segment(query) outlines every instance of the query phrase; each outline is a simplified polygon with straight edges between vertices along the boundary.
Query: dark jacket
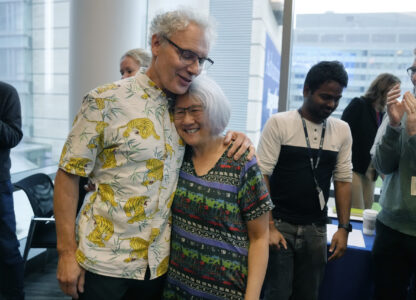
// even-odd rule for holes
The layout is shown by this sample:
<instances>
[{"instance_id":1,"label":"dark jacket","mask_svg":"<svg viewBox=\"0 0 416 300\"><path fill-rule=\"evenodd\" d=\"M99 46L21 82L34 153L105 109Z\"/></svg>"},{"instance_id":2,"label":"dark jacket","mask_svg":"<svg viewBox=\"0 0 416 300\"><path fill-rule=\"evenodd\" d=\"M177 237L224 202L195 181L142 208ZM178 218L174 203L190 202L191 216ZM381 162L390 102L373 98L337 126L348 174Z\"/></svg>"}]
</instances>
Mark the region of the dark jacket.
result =
<instances>
[{"instance_id":1,"label":"dark jacket","mask_svg":"<svg viewBox=\"0 0 416 300\"><path fill-rule=\"evenodd\" d=\"M358 173L365 174L371 160L370 150L373 144L379 125L377 118L376 112L372 105L362 97L352 99L352 100L344 110L341 119L347 122L350 127L353 140L352 149L352 157L353 171ZM379 119L382 120L382 114Z\"/></svg>"},{"instance_id":2,"label":"dark jacket","mask_svg":"<svg viewBox=\"0 0 416 300\"><path fill-rule=\"evenodd\" d=\"M18 94L15 88L8 84L0 81L0 181L4 181L10 179L10 170L11 166L10 155L10 149L14 147L19 143L23 136L21 128L21 108Z\"/></svg>"}]
</instances>

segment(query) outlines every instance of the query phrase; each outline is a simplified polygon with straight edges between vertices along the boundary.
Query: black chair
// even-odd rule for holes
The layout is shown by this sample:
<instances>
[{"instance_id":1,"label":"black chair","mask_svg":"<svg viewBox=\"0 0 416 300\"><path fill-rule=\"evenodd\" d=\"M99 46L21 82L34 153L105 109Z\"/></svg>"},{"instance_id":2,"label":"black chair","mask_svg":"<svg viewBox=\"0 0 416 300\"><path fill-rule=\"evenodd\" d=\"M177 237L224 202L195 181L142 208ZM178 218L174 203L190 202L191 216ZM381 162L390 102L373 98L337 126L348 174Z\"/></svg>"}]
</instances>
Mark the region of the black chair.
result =
<instances>
[{"instance_id":1,"label":"black chair","mask_svg":"<svg viewBox=\"0 0 416 300\"><path fill-rule=\"evenodd\" d=\"M21 189L26 193L34 213L34 215L31 221L25 247L23 257L25 264L30 248L56 248L56 233L55 220L53 214L53 195L54 189L53 182L47 174L38 173L25 178L14 184L17 189Z\"/></svg>"}]
</instances>

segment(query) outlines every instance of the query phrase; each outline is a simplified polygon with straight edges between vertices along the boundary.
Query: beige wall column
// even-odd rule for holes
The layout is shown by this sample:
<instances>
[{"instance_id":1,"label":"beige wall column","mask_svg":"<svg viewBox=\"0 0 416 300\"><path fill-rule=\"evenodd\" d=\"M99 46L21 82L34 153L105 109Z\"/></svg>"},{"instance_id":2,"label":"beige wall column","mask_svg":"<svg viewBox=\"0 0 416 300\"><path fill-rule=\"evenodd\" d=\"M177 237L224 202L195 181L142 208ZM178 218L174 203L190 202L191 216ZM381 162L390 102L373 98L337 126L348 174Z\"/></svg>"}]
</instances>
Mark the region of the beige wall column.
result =
<instances>
[{"instance_id":1,"label":"beige wall column","mask_svg":"<svg viewBox=\"0 0 416 300\"><path fill-rule=\"evenodd\" d=\"M78 111L80 104L85 93L99 85L111 82L120 79L119 68L119 61L122 54L132 48L147 48L146 33L147 27L147 0L122 0L118 1L110 0L71 0L70 29L70 58L69 99L69 126L71 126L73 118Z\"/></svg>"}]
</instances>

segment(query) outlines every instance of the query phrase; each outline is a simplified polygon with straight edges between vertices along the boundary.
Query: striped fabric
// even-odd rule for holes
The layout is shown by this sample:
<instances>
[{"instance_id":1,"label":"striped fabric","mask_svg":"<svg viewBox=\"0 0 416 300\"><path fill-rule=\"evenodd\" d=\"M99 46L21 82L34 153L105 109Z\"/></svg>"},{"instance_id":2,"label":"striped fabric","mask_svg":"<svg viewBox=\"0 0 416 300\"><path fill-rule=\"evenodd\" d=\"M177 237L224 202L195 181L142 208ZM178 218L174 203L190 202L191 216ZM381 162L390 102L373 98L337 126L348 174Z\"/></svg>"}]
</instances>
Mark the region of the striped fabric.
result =
<instances>
[{"instance_id":1,"label":"striped fabric","mask_svg":"<svg viewBox=\"0 0 416 300\"><path fill-rule=\"evenodd\" d=\"M248 249L249 243L246 222L258 217L272 209L271 201L255 158L249 162L245 157L237 161L227 157L225 152L214 167L205 175L200 177L196 175L191 158L191 149L187 148L172 208L173 220L170 263L167 282L164 294L164 299L243 299L246 286L248 271Z\"/></svg>"}]
</instances>

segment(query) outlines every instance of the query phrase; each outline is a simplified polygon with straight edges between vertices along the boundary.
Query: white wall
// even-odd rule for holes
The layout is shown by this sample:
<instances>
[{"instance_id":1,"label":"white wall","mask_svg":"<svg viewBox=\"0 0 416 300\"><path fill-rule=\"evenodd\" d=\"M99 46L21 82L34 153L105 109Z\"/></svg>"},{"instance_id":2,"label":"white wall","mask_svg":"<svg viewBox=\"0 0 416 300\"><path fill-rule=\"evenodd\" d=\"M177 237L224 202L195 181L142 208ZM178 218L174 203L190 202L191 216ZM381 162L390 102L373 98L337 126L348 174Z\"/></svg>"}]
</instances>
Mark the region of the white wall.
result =
<instances>
[{"instance_id":1,"label":"white wall","mask_svg":"<svg viewBox=\"0 0 416 300\"><path fill-rule=\"evenodd\" d=\"M248 107L247 111L251 112L247 116L246 130L249 137L255 145L257 145L261 134L260 130L261 128L263 86L263 82L265 67L265 52L266 34L271 38L277 50L281 53L282 30L282 26L278 26L273 14L272 9L268 0L253 0L253 13L251 37L251 48L250 61L249 80Z\"/></svg>"},{"instance_id":2,"label":"white wall","mask_svg":"<svg viewBox=\"0 0 416 300\"><path fill-rule=\"evenodd\" d=\"M277 25L268 0L241 0L237 2L218 0L210 0L210 14L216 18L218 23L218 39L209 56L215 60L214 66L207 71L220 85L231 103L232 111L230 123L228 129L241 131L246 133L256 146L260 136L263 89L265 66L265 53L266 33L272 40L277 50L281 50L282 27Z\"/></svg>"},{"instance_id":3,"label":"white wall","mask_svg":"<svg viewBox=\"0 0 416 300\"><path fill-rule=\"evenodd\" d=\"M146 46L147 0L124 0L120 1L108 0L91 0L85 1L71 0L70 63L70 77L69 81L70 91L70 112L69 117L71 121L68 125L72 125L72 120L77 112L83 97L88 91L100 85L120 79L119 68L120 57L129 49Z\"/></svg>"},{"instance_id":4,"label":"white wall","mask_svg":"<svg viewBox=\"0 0 416 300\"><path fill-rule=\"evenodd\" d=\"M148 6L148 15L149 23L156 14L167 11L177 9L181 7L186 7L196 11L203 14L209 14L209 0L178 0L174 1L170 0L150 0Z\"/></svg>"},{"instance_id":5,"label":"white wall","mask_svg":"<svg viewBox=\"0 0 416 300\"><path fill-rule=\"evenodd\" d=\"M69 88L68 84L69 78L69 10L70 4L69 0L34 0L32 4L32 22L31 26L32 32L32 101L31 105L22 105L23 114L30 120L31 127L24 140L30 144L16 148L16 152L28 153L35 146L45 152L44 159L52 158L56 160L61 150L68 128L68 98Z\"/></svg>"},{"instance_id":6,"label":"white wall","mask_svg":"<svg viewBox=\"0 0 416 300\"><path fill-rule=\"evenodd\" d=\"M178 1L158 0L148 1L147 16L145 16L145 1L126 0L113 6L111 0L91 0L89 1L73 1L71 10L73 29L71 36L71 62L76 60L77 64L71 64L70 91L71 106L70 115L70 121L77 111L83 95L89 90L100 84L117 79L118 71L117 63L122 50L139 46L149 48L147 44L147 32L150 21L158 13L182 7L187 7L212 15L218 19L218 41L210 55L215 61L213 68L208 73L216 79L221 85L231 101L233 111L229 128L246 132L256 145L260 135L266 32L270 37L280 52L282 29L276 23L268 0L247 0L236 2L200 0L182 0ZM139 17L134 22L129 17L135 14L131 12L140 11ZM111 42L117 39L117 43ZM100 55L96 55L98 50Z\"/></svg>"}]
</instances>

